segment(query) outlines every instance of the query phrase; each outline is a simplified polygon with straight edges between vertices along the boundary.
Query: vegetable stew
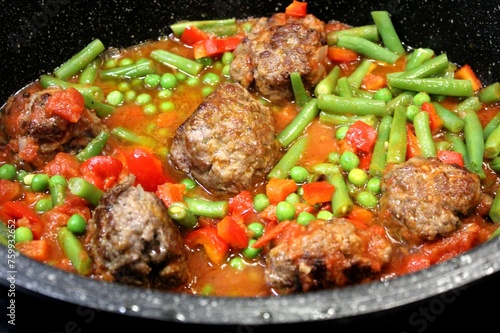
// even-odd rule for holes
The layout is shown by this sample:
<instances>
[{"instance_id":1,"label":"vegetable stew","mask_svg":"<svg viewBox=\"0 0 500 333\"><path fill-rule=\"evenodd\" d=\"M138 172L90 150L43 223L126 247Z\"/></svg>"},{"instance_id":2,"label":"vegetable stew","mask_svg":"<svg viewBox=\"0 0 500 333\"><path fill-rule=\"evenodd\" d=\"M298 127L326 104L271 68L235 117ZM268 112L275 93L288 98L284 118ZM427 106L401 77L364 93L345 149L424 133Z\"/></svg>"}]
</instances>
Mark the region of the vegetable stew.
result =
<instances>
[{"instance_id":1,"label":"vegetable stew","mask_svg":"<svg viewBox=\"0 0 500 333\"><path fill-rule=\"evenodd\" d=\"M500 82L485 84L474 74L474 69L427 48L412 48L400 40L387 11L370 12L374 24L354 27L334 20L323 22L307 11L307 2L292 1L285 11L266 17L177 22L171 26L171 35L125 48L107 47L97 38L60 66L10 97L2 109L0 124L0 236L2 244L38 261L94 279L186 293L221 296L268 296L340 287L396 277L429 267L474 248L500 233L500 194L497 198L500 144Z\"/></svg>"}]
</instances>

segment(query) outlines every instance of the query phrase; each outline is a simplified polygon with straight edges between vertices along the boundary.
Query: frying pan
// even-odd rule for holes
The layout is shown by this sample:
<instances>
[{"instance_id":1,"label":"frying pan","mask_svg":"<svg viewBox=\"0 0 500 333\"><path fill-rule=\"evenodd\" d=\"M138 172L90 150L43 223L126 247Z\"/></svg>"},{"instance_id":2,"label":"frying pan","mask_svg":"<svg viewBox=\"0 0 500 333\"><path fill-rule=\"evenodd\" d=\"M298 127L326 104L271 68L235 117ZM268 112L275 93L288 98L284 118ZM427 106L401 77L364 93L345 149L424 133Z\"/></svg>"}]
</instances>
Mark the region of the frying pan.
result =
<instances>
[{"instance_id":1,"label":"frying pan","mask_svg":"<svg viewBox=\"0 0 500 333\"><path fill-rule=\"evenodd\" d=\"M310 293L256 298L206 297L156 291L98 281L61 271L20 255L15 260L15 290L43 296L74 304L118 314L162 321L201 324L245 324L252 325L344 320L363 315L385 312L479 283L489 277L500 278L500 238L496 238L464 254L436 266L391 280ZM186 20L257 16L268 16L285 8L289 1L267 0L258 1L232 0L108 1L91 1L48 0L39 2L19 1L3 5L0 14L0 101L4 102L9 96L44 73L50 72L95 38L100 38L106 46L126 47L170 33L168 25L178 20ZM438 52L446 52L453 62L471 65L485 84L500 81L500 1L469 1L465 0L445 1L397 1L309 0L308 11L325 20L335 19L354 25L371 24L371 10L389 10L400 39L409 47L429 47ZM7 266L7 249L0 246L0 270L1 284L8 288L12 269Z\"/></svg>"}]
</instances>

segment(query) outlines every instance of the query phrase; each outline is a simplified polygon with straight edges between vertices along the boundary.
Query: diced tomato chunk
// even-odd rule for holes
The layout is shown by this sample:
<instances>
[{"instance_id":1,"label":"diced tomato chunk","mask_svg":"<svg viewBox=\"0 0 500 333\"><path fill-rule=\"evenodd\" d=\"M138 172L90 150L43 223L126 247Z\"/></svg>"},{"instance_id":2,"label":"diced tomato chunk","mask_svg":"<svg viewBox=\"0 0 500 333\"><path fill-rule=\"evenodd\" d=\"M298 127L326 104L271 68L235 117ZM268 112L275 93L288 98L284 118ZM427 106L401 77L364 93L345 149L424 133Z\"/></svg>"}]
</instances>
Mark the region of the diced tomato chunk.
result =
<instances>
[{"instance_id":1,"label":"diced tomato chunk","mask_svg":"<svg viewBox=\"0 0 500 333\"><path fill-rule=\"evenodd\" d=\"M82 95L79 91L72 87L68 87L67 89L63 90L57 91L50 96L47 101L46 107L46 111L57 115L65 119L70 122L74 123L78 122L83 111L85 107L84 104L84 99Z\"/></svg>"}]
</instances>

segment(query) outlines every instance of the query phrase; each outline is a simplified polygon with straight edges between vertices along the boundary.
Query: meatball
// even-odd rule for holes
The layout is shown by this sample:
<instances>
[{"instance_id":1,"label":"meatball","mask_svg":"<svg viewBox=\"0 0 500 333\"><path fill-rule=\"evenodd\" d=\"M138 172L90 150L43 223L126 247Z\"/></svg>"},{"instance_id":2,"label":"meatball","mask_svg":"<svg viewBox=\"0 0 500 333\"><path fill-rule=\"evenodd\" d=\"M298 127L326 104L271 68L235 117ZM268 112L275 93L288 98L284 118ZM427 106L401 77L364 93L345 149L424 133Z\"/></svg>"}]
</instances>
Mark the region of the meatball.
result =
<instances>
[{"instance_id":1,"label":"meatball","mask_svg":"<svg viewBox=\"0 0 500 333\"><path fill-rule=\"evenodd\" d=\"M168 216L166 208L159 198L155 194L143 190L141 186L133 186L134 177L130 176L114 187L102 197L89 222L90 244L91 251L95 264L97 274L108 280L126 284L148 287L167 289L179 286L188 280L187 255L180 229L175 224Z\"/></svg>"},{"instance_id":2,"label":"meatball","mask_svg":"<svg viewBox=\"0 0 500 333\"><path fill-rule=\"evenodd\" d=\"M379 226L371 226L364 230L358 230L349 220L342 218L335 218L331 220L312 220L306 227L295 223L289 226L279 240L278 244L269 251L266 260L266 274L269 284L280 294L286 294L298 291L305 291L324 289L343 286L364 281L380 272L383 266L389 262L392 248L383 228Z\"/></svg>"},{"instance_id":3,"label":"meatball","mask_svg":"<svg viewBox=\"0 0 500 333\"><path fill-rule=\"evenodd\" d=\"M324 64L325 58L324 45L326 41L325 23L310 14L303 18L292 17L281 12L268 18L259 19L251 31L242 41L234 51L234 59L230 66L230 75L233 80L248 88L254 83L258 92L265 97L274 102L278 102L292 100L293 94L288 74L295 72L300 73L305 86L308 90L316 85L327 73Z\"/></svg>"},{"instance_id":4,"label":"meatball","mask_svg":"<svg viewBox=\"0 0 500 333\"><path fill-rule=\"evenodd\" d=\"M433 240L441 236L449 235L460 227L461 217L470 213L479 203L481 199L480 180L478 176L459 166L440 162L437 158L414 157L406 162L395 166L383 177L381 187L382 191L381 204L381 210L389 213L389 218L385 220L386 225L396 239L403 239L416 242Z\"/></svg>"},{"instance_id":5,"label":"meatball","mask_svg":"<svg viewBox=\"0 0 500 333\"><path fill-rule=\"evenodd\" d=\"M275 138L273 117L270 110L252 97L250 93L240 85L235 83L223 83L203 101L194 113L177 129L171 146L169 158L173 166L186 173L190 173L197 181L209 191L223 193L237 193L258 181L262 181L280 156L280 146Z\"/></svg>"},{"instance_id":6,"label":"meatball","mask_svg":"<svg viewBox=\"0 0 500 333\"><path fill-rule=\"evenodd\" d=\"M58 152L76 153L83 148L104 128L100 120L88 110L84 110L78 122L72 123L57 115L46 112L47 101L52 94L61 89L57 88L42 89L38 84L32 84L13 96L7 101L3 114L0 118L0 131L5 132L5 143L13 158L19 163L23 163L29 168L41 169L47 163L53 159Z\"/></svg>"}]
</instances>

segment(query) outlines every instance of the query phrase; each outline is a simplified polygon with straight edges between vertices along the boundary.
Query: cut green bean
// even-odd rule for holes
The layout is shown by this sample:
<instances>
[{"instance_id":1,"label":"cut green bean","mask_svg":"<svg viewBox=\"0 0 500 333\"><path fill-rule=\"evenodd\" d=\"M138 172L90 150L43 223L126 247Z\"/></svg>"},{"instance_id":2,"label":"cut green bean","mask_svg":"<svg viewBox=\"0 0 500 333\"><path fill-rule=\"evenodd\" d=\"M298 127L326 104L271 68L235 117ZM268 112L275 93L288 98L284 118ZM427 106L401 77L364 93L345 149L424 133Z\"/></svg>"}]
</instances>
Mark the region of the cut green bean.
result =
<instances>
[{"instance_id":1,"label":"cut green bean","mask_svg":"<svg viewBox=\"0 0 500 333\"><path fill-rule=\"evenodd\" d=\"M91 86L68 82L54 77L49 75L41 75L39 81L43 88L55 87L59 87L63 89L67 89L68 87L72 87L76 89L84 96L92 96L96 100L100 101L104 99L104 94L101 88L97 86Z\"/></svg>"},{"instance_id":2,"label":"cut green bean","mask_svg":"<svg viewBox=\"0 0 500 333\"><path fill-rule=\"evenodd\" d=\"M435 108L436 112L441 119L444 127L448 130L453 133L458 133L462 131L464 126L464 121L455 113L447 109L440 104L436 102L432 102Z\"/></svg>"},{"instance_id":3,"label":"cut green bean","mask_svg":"<svg viewBox=\"0 0 500 333\"><path fill-rule=\"evenodd\" d=\"M376 141L373 149L372 158L370 162L369 169L369 173L371 177L382 177L386 166L387 156L387 145L389 140L392 122L393 120L392 116L387 115L382 118L378 127L378 132Z\"/></svg>"},{"instance_id":4,"label":"cut green bean","mask_svg":"<svg viewBox=\"0 0 500 333\"><path fill-rule=\"evenodd\" d=\"M76 74L83 69L102 52L105 50L105 46L103 44L99 39L96 39L91 42L83 49L73 56L67 61L54 71L54 76L62 80L66 80Z\"/></svg>"},{"instance_id":5,"label":"cut green bean","mask_svg":"<svg viewBox=\"0 0 500 333\"><path fill-rule=\"evenodd\" d=\"M497 113L486 125L483 130L483 134L484 140L491 134L500 123L500 113Z\"/></svg>"},{"instance_id":6,"label":"cut green bean","mask_svg":"<svg viewBox=\"0 0 500 333\"><path fill-rule=\"evenodd\" d=\"M365 25L363 26L358 26L347 29L334 31L328 33L327 38L327 44L330 46L337 45L340 36L345 35L350 35L360 37L376 43L379 42L379 34L376 25Z\"/></svg>"},{"instance_id":7,"label":"cut green bean","mask_svg":"<svg viewBox=\"0 0 500 333\"><path fill-rule=\"evenodd\" d=\"M79 77L79 84L86 85L93 85L98 75L98 71L101 63L101 59L95 59L89 63L82 71Z\"/></svg>"},{"instance_id":8,"label":"cut green bean","mask_svg":"<svg viewBox=\"0 0 500 333\"><path fill-rule=\"evenodd\" d=\"M483 131L480 120L476 112L472 111L465 111L464 122L464 137L466 146L470 161L470 170L478 175L481 179L485 178L485 174L483 168L482 169L484 150L484 144Z\"/></svg>"},{"instance_id":9,"label":"cut green bean","mask_svg":"<svg viewBox=\"0 0 500 333\"><path fill-rule=\"evenodd\" d=\"M394 27L389 13L386 11L372 11L371 14L373 20L382 39L384 46L389 50L399 55L401 55L406 52Z\"/></svg>"},{"instance_id":10,"label":"cut green bean","mask_svg":"<svg viewBox=\"0 0 500 333\"><path fill-rule=\"evenodd\" d=\"M499 102L500 100L500 82L496 82L483 88L479 91L478 96L480 102L487 104Z\"/></svg>"},{"instance_id":11,"label":"cut green bean","mask_svg":"<svg viewBox=\"0 0 500 333\"><path fill-rule=\"evenodd\" d=\"M404 91L399 94L393 98L393 99L386 103L386 113L390 115L393 115L395 109L399 106L407 107L412 103L414 95L416 94L416 92L410 91Z\"/></svg>"},{"instance_id":12,"label":"cut green bean","mask_svg":"<svg viewBox=\"0 0 500 333\"><path fill-rule=\"evenodd\" d=\"M490 208L489 215L492 220L495 224L499 224L500 222L500 191L497 191Z\"/></svg>"},{"instance_id":13,"label":"cut green bean","mask_svg":"<svg viewBox=\"0 0 500 333\"><path fill-rule=\"evenodd\" d=\"M287 147L299 137L304 131L311 122L315 119L319 112L317 98L312 98L304 106L301 110L296 116L276 137L278 141L283 147Z\"/></svg>"},{"instance_id":14,"label":"cut green bean","mask_svg":"<svg viewBox=\"0 0 500 333\"><path fill-rule=\"evenodd\" d=\"M198 198L194 198L184 197L184 201L186 202L188 208L194 215L199 216L210 218L222 218L226 216L228 212L228 202L224 200L220 201L212 201L204 199Z\"/></svg>"},{"instance_id":15,"label":"cut green bean","mask_svg":"<svg viewBox=\"0 0 500 333\"><path fill-rule=\"evenodd\" d=\"M393 76L388 76L388 85L391 87L405 90L409 90L419 92L425 92L429 94L463 97L473 97L474 91L470 80L447 79L437 78L428 78L410 79Z\"/></svg>"},{"instance_id":16,"label":"cut green bean","mask_svg":"<svg viewBox=\"0 0 500 333\"><path fill-rule=\"evenodd\" d=\"M319 114L319 120L321 123L333 126L349 125L359 120L364 122L373 127L377 126L379 120L377 116L373 115L360 116L352 115L348 115L334 114L321 111Z\"/></svg>"},{"instance_id":17,"label":"cut green bean","mask_svg":"<svg viewBox=\"0 0 500 333\"><path fill-rule=\"evenodd\" d=\"M97 156L101 154L110 136L109 132L101 131L98 135L89 142L86 147L79 152L76 156L79 161L82 162L92 157Z\"/></svg>"},{"instance_id":18,"label":"cut green bean","mask_svg":"<svg viewBox=\"0 0 500 333\"><path fill-rule=\"evenodd\" d=\"M354 97L351 98L347 97L341 97L334 95L320 95L318 98L318 106L320 110L337 114L351 114L360 116L369 115L375 115L381 117L387 114L386 108L386 104L384 101L380 100L367 99Z\"/></svg>"},{"instance_id":19,"label":"cut green bean","mask_svg":"<svg viewBox=\"0 0 500 333\"><path fill-rule=\"evenodd\" d=\"M341 97L354 97L353 89L349 82L347 77L342 77L337 80L335 91L336 95L340 96Z\"/></svg>"},{"instance_id":20,"label":"cut green bean","mask_svg":"<svg viewBox=\"0 0 500 333\"><path fill-rule=\"evenodd\" d=\"M409 54L405 68L406 71L412 70L414 68L420 65L434 56L434 52L432 49L426 48L418 48L414 50Z\"/></svg>"},{"instance_id":21,"label":"cut green bean","mask_svg":"<svg viewBox=\"0 0 500 333\"><path fill-rule=\"evenodd\" d=\"M335 187L335 190L332 197L331 202L332 208L332 212L335 217L343 217L350 213L353 209L354 205L350 197L348 188L345 180L339 168L338 167L335 171L327 175L327 181Z\"/></svg>"},{"instance_id":22,"label":"cut green bean","mask_svg":"<svg viewBox=\"0 0 500 333\"><path fill-rule=\"evenodd\" d=\"M490 161L489 160L489 165L492 170L496 172L500 172L500 156L498 156L496 157Z\"/></svg>"},{"instance_id":23,"label":"cut green bean","mask_svg":"<svg viewBox=\"0 0 500 333\"><path fill-rule=\"evenodd\" d=\"M179 225L186 228L193 228L197 225L198 221L194 213L189 210L187 206L184 202L174 202L168 206L168 214L170 218L171 218Z\"/></svg>"},{"instance_id":24,"label":"cut green bean","mask_svg":"<svg viewBox=\"0 0 500 333\"><path fill-rule=\"evenodd\" d=\"M399 106L395 109L392 121L391 126L389 137L389 141L387 151L387 163L403 163L406 159L407 140L406 127L406 107Z\"/></svg>"},{"instance_id":25,"label":"cut green bean","mask_svg":"<svg viewBox=\"0 0 500 333\"><path fill-rule=\"evenodd\" d=\"M399 55L395 53L390 51L383 47L373 42L363 38L351 35L340 35L337 45L354 51L367 57L368 58L381 61L389 64L393 64L399 59Z\"/></svg>"},{"instance_id":26,"label":"cut green bean","mask_svg":"<svg viewBox=\"0 0 500 333\"><path fill-rule=\"evenodd\" d=\"M420 78L427 78L439 74L443 72L448 68L449 64L448 58L446 54L440 54L411 69L396 75L399 78L413 79Z\"/></svg>"},{"instance_id":27,"label":"cut green bean","mask_svg":"<svg viewBox=\"0 0 500 333\"><path fill-rule=\"evenodd\" d=\"M114 128L111 132L113 135L125 141L127 141L133 143L150 147L154 147L156 145L156 141L152 138L136 134L121 126L119 126Z\"/></svg>"},{"instance_id":28,"label":"cut green bean","mask_svg":"<svg viewBox=\"0 0 500 333\"><path fill-rule=\"evenodd\" d=\"M276 178L285 179L289 177L289 172L293 166L295 166L300 159L307 145L309 140L309 136L304 136L297 139L290 147L287 151L275 165L271 171L267 174L267 179Z\"/></svg>"},{"instance_id":29,"label":"cut green bean","mask_svg":"<svg viewBox=\"0 0 500 333\"><path fill-rule=\"evenodd\" d=\"M233 27L236 27L236 18L228 18L230 19L210 20L188 21L184 21L173 23L170 27L176 37L180 37L184 31L187 26L194 26L202 30L216 33L219 35L230 35L233 30ZM221 32L228 28L232 30Z\"/></svg>"},{"instance_id":30,"label":"cut green bean","mask_svg":"<svg viewBox=\"0 0 500 333\"><path fill-rule=\"evenodd\" d=\"M193 76L197 76L201 71L204 67L202 63L198 62L162 49L158 49L151 52L150 55L151 58L165 65L176 69L189 75Z\"/></svg>"},{"instance_id":31,"label":"cut green bean","mask_svg":"<svg viewBox=\"0 0 500 333\"><path fill-rule=\"evenodd\" d=\"M123 78L133 79L143 77L149 74L153 74L156 70L153 62L149 60L137 62L133 64L102 70L100 74L101 79L125 79Z\"/></svg>"},{"instance_id":32,"label":"cut green bean","mask_svg":"<svg viewBox=\"0 0 500 333\"><path fill-rule=\"evenodd\" d=\"M310 99L309 93L307 91L302 81L301 76L299 72L294 72L290 73L290 78L291 84L295 99L296 104L300 107L303 107Z\"/></svg>"},{"instance_id":33,"label":"cut green bean","mask_svg":"<svg viewBox=\"0 0 500 333\"><path fill-rule=\"evenodd\" d=\"M68 180L68 187L72 194L73 194L84 199L94 206L98 205L100 199L104 193L104 192L94 185L86 180L80 177L73 177Z\"/></svg>"},{"instance_id":34,"label":"cut green bean","mask_svg":"<svg viewBox=\"0 0 500 333\"><path fill-rule=\"evenodd\" d=\"M363 79L369 71L370 67L371 67L372 63L371 61L364 59L348 77L347 79L350 85L356 89L360 87L362 83Z\"/></svg>"},{"instance_id":35,"label":"cut green bean","mask_svg":"<svg viewBox=\"0 0 500 333\"><path fill-rule=\"evenodd\" d=\"M58 232L58 241L60 246L63 250L64 254L68 257L71 262L77 273L84 275L88 275L92 269L92 261L79 239L66 227L62 227Z\"/></svg>"},{"instance_id":36,"label":"cut green bean","mask_svg":"<svg viewBox=\"0 0 500 333\"><path fill-rule=\"evenodd\" d=\"M465 116L465 111L471 111L476 112L482 109L482 105L477 96L473 96L468 98L464 100L459 104L455 107L454 111L458 114L461 119Z\"/></svg>"},{"instance_id":37,"label":"cut green bean","mask_svg":"<svg viewBox=\"0 0 500 333\"><path fill-rule=\"evenodd\" d=\"M470 160L468 155L467 148L464 142L462 137L456 134L448 133L446 134L446 138L451 144L451 148L452 150L461 154L463 158L465 168L469 169L470 171Z\"/></svg>"},{"instance_id":38,"label":"cut green bean","mask_svg":"<svg viewBox=\"0 0 500 333\"><path fill-rule=\"evenodd\" d=\"M429 117L429 113L424 111L420 111L414 118L413 123L416 135L421 152L422 156L427 157L437 157L437 150L431 133Z\"/></svg>"},{"instance_id":39,"label":"cut green bean","mask_svg":"<svg viewBox=\"0 0 500 333\"><path fill-rule=\"evenodd\" d=\"M114 112L115 108L114 106L98 101L93 95L86 93L82 93L83 97L84 97L85 105L88 109L94 110L96 114L99 118L105 118L112 114Z\"/></svg>"},{"instance_id":40,"label":"cut green bean","mask_svg":"<svg viewBox=\"0 0 500 333\"><path fill-rule=\"evenodd\" d=\"M316 97L320 95L327 94L332 94L334 93L337 82L340 76L341 70L340 68L337 64L328 74L325 78L324 78L317 84L315 88L314 93Z\"/></svg>"},{"instance_id":41,"label":"cut green bean","mask_svg":"<svg viewBox=\"0 0 500 333\"><path fill-rule=\"evenodd\" d=\"M498 156L500 152L500 125L498 125L490 134L486 139L484 145L484 157L488 159L492 159Z\"/></svg>"}]
</instances>

